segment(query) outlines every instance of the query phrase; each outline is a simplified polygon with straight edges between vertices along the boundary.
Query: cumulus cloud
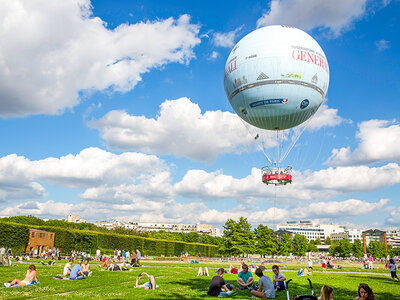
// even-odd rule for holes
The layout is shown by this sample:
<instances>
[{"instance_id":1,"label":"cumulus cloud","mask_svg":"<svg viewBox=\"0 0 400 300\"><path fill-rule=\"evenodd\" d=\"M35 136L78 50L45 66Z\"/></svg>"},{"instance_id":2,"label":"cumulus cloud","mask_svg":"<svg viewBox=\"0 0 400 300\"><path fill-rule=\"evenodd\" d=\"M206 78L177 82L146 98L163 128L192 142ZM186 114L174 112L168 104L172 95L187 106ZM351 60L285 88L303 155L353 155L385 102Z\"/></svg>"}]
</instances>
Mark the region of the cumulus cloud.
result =
<instances>
[{"instance_id":1,"label":"cumulus cloud","mask_svg":"<svg viewBox=\"0 0 400 300\"><path fill-rule=\"evenodd\" d=\"M139 153L128 152L118 155L96 148L88 148L83 150L77 155L70 154L59 158L48 158L36 161L31 161L24 157L13 154L0 158L0 199L6 200L10 200L18 198L23 199L43 198L45 195L45 189L37 182L44 182L70 188L92 188L102 186L128 184L135 186L135 191L140 195L145 195L149 188L154 188L159 184L163 186L161 181L165 181L168 185L169 174L163 161L159 160L156 156ZM89 190L85 193L89 194L93 190Z\"/></svg>"},{"instance_id":2,"label":"cumulus cloud","mask_svg":"<svg viewBox=\"0 0 400 300\"><path fill-rule=\"evenodd\" d=\"M356 137L360 142L357 148L352 152L349 146L338 149L334 149L330 158L328 159L327 164L335 166L354 165L370 164L379 162L390 161L400 161L400 153L398 150L398 142L400 139L400 125L394 121L378 120L371 120L360 123Z\"/></svg>"},{"instance_id":3,"label":"cumulus cloud","mask_svg":"<svg viewBox=\"0 0 400 300\"><path fill-rule=\"evenodd\" d=\"M277 191L276 195L281 203L291 203L296 205L305 200L312 201L324 199L327 200L342 193L357 192L374 191L400 183L400 165L393 163L376 168L370 168L366 166L361 166L330 168L313 172L307 171L303 173L296 171L293 174L293 183L282 187L277 187ZM253 168L251 174L243 178L238 179L224 174L220 171L214 172L207 172L203 170L189 170L181 180L174 185L174 192L178 195L188 198L197 199L201 199L207 201L214 201L220 199L235 199L240 202L247 203L253 203L254 201L266 198L275 198L275 189L271 186L266 186L261 181L261 172L258 168Z\"/></svg>"},{"instance_id":4,"label":"cumulus cloud","mask_svg":"<svg viewBox=\"0 0 400 300\"><path fill-rule=\"evenodd\" d=\"M89 126L96 128L110 149L127 150L138 150L148 153L154 153L163 155L172 154L178 157L185 157L190 159L209 163L213 161L221 154L235 152L250 151L256 148L257 144L254 140L255 134L260 133L259 141L264 148L276 147L276 141L274 132L255 128L240 120L237 115L229 112L215 111L207 111L202 113L200 107L188 98L184 97L176 100L167 100L161 104L158 116L154 119L138 116L130 115L124 111L110 111L100 119L89 122ZM307 129L312 130L317 130L325 126L335 126L344 120L337 115L337 110L323 105ZM291 138L287 136L286 140Z\"/></svg>"},{"instance_id":5,"label":"cumulus cloud","mask_svg":"<svg viewBox=\"0 0 400 300\"><path fill-rule=\"evenodd\" d=\"M90 122L88 125L99 130L103 139L111 149L136 149L148 153L165 154L172 154L179 157L186 157L197 161L210 162L214 161L220 153L234 152L239 147L245 145L250 142L245 129L236 115L229 112L215 111L206 111L203 115L199 106L186 98L181 98L176 100L168 100L161 104L159 115L154 119L149 119L143 116L136 116L130 115L123 111L111 111L100 119Z\"/></svg>"},{"instance_id":6,"label":"cumulus cloud","mask_svg":"<svg viewBox=\"0 0 400 300\"><path fill-rule=\"evenodd\" d=\"M366 12L366 4L367 0L338 0L334 1L326 0L272 0L268 11L264 13L262 17L257 22L257 27L280 24L293 26L308 31L316 28L327 29L334 36L338 36L344 31L351 27L354 22L362 17Z\"/></svg>"},{"instance_id":7,"label":"cumulus cloud","mask_svg":"<svg viewBox=\"0 0 400 300\"><path fill-rule=\"evenodd\" d=\"M213 34L213 41L214 45L221 47L228 48L232 48L235 44L235 40L238 34L239 34L243 27L243 25L234 30L226 33L221 33L217 32Z\"/></svg>"},{"instance_id":8,"label":"cumulus cloud","mask_svg":"<svg viewBox=\"0 0 400 300\"><path fill-rule=\"evenodd\" d=\"M386 218L386 224L392 226L400 226L400 208L398 207L393 207L388 218Z\"/></svg>"},{"instance_id":9,"label":"cumulus cloud","mask_svg":"<svg viewBox=\"0 0 400 300\"><path fill-rule=\"evenodd\" d=\"M170 18L163 20L150 21L133 24L122 24L113 29L108 29L107 24L98 17L92 16L92 7L89 0L64 1L48 1L44 0L28 1L16 0L0 2L0 40L8 42L2 44L0 51L0 117L23 116L31 114L54 114L63 112L67 108L72 108L80 102L79 93L83 91L105 90L125 92L131 90L141 79L141 75L153 68L157 68L172 62L187 63L194 57L193 48L201 42L198 36L199 26L190 23L190 18L187 14L176 19Z\"/></svg>"},{"instance_id":10,"label":"cumulus cloud","mask_svg":"<svg viewBox=\"0 0 400 300\"><path fill-rule=\"evenodd\" d=\"M343 201L337 201L319 202L313 203L307 206L296 209L298 219L299 218L316 218L320 217L327 218L340 218L350 216L366 215L367 214L381 209L388 203L389 199L382 199L378 202L372 203L365 201L354 199L350 199Z\"/></svg>"},{"instance_id":11,"label":"cumulus cloud","mask_svg":"<svg viewBox=\"0 0 400 300\"><path fill-rule=\"evenodd\" d=\"M329 108L326 104L323 104L318 110L312 118L309 125L308 125L307 129L312 130L312 131L321 129L323 127L333 127L338 125L344 122L345 120L341 117L338 114L338 109Z\"/></svg>"}]
</instances>

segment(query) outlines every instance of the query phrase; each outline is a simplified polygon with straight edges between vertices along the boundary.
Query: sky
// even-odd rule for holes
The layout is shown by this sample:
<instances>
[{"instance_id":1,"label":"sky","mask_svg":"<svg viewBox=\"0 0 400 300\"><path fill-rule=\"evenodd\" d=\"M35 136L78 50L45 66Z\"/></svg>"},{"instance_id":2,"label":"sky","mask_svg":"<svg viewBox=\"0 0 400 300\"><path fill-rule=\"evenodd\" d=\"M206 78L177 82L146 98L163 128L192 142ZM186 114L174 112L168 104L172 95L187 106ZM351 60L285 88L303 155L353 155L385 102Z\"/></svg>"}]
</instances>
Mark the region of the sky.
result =
<instances>
[{"instance_id":1,"label":"sky","mask_svg":"<svg viewBox=\"0 0 400 300\"><path fill-rule=\"evenodd\" d=\"M91 222L103 220L178 223L208 223L221 228L228 218L246 217L255 226L262 224L274 227L278 223L296 220L341 224L353 228L399 229L400 223L400 98L400 19L400 0L357 0L187 1L13 0L0 0L0 216L33 215L42 218L64 218L69 214L76 214ZM293 184L284 186L267 186L261 182L261 168L269 162L232 108L224 92L224 69L229 53L239 40L254 30L269 25L290 25L306 31L320 44L328 60L330 72L329 88L324 102L284 162L293 167Z\"/></svg>"}]
</instances>

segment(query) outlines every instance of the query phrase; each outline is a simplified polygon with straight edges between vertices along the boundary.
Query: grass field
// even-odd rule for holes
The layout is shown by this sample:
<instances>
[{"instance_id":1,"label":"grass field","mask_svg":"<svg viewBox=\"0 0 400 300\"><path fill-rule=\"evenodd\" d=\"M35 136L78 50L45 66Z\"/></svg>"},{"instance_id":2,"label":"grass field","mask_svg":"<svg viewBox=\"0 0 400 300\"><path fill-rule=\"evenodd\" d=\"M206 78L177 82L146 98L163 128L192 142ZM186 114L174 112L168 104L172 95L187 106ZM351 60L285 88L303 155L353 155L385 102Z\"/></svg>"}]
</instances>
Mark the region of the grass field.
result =
<instances>
[{"instance_id":1,"label":"grass field","mask_svg":"<svg viewBox=\"0 0 400 300\"><path fill-rule=\"evenodd\" d=\"M217 268L228 267L229 263L208 263L192 264L181 262L170 262L142 261L143 267L135 268L129 272L116 272L102 271L98 265L93 263L90 265L94 275L84 280L72 281L56 280L51 278L62 273L63 267L66 261L61 261L53 266L43 266L37 260L36 265L40 284L24 287L2 288L0 292L0 299L21 299L32 298L55 299L83 299L87 298L118 299L216 299L206 295L212 277ZM311 277L317 296L323 284L334 286L334 299L354 299L357 295L357 288L359 283L367 283L372 287L377 299L400 299L400 282L395 282L387 275L391 274L381 266L372 270L362 270L358 264L343 265L343 269L325 273L319 272L320 267L315 267L315 271ZM305 264L290 263L280 270L288 279L293 279L289 287L290 294L306 294L310 293L307 276L297 277L297 271L300 267L305 268ZM24 279L29 264L22 264L15 267L6 267L0 266L0 284L15 278ZM159 286L156 290L147 291L134 288L135 281L139 273L143 271L156 277L156 281ZM210 271L210 277L196 277L198 267L206 265ZM240 299L247 299L251 298L249 291L238 291L240 292L231 298ZM236 281L237 275L225 274L223 279L237 286ZM286 292L278 292L276 299L286 299ZM264 273L272 278L272 270ZM267 270L271 269L272 264L268 264ZM146 281L142 278L141 285Z\"/></svg>"}]
</instances>

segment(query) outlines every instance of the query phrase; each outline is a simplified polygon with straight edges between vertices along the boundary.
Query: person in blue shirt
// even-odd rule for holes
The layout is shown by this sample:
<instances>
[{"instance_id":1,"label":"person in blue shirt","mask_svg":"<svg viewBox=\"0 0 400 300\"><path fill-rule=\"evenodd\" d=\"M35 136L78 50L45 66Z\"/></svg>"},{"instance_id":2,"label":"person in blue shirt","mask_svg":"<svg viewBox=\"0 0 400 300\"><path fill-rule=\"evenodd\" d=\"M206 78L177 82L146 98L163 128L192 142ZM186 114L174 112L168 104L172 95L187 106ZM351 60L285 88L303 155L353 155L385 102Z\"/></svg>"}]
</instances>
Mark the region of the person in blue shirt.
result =
<instances>
[{"instance_id":1,"label":"person in blue shirt","mask_svg":"<svg viewBox=\"0 0 400 300\"><path fill-rule=\"evenodd\" d=\"M84 279L87 277L83 274L82 269L81 265L82 263L82 262L80 261L79 263L72 268L70 275L70 280L77 280Z\"/></svg>"},{"instance_id":2,"label":"person in blue shirt","mask_svg":"<svg viewBox=\"0 0 400 300\"><path fill-rule=\"evenodd\" d=\"M251 272L249 272L248 268L249 267L245 264L242 265L242 270L238 275L237 282L239 285L239 289L243 290L247 289L251 289L252 286L254 282L254 279Z\"/></svg>"},{"instance_id":3,"label":"person in blue shirt","mask_svg":"<svg viewBox=\"0 0 400 300\"><path fill-rule=\"evenodd\" d=\"M258 290L252 290L251 293L254 296L260 298L275 298L275 291L273 283L269 277L268 276L264 276L262 270L258 268L257 270L256 268L255 274L260 278L258 282L259 286Z\"/></svg>"}]
</instances>

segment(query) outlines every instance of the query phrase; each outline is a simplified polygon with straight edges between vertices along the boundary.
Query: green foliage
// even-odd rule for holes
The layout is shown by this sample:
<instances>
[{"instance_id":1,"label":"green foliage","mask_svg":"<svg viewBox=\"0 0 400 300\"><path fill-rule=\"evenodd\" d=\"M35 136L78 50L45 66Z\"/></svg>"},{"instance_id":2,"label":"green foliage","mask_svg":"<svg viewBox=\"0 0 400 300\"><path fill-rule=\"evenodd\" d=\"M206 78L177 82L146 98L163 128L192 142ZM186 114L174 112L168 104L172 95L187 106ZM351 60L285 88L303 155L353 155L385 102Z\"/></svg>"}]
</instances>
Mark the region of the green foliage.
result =
<instances>
[{"instance_id":1,"label":"green foliage","mask_svg":"<svg viewBox=\"0 0 400 300\"><path fill-rule=\"evenodd\" d=\"M308 245L308 250L306 251L318 252L318 249L315 243L317 241L311 240L310 241Z\"/></svg>"},{"instance_id":2,"label":"green foliage","mask_svg":"<svg viewBox=\"0 0 400 300\"><path fill-rule=\"evenodd\" d=\"M387 256L389 252L386 248L386 247L385 243L380 242L376 241L370 241L369 246L368 244L367 250L370 254L371 253L374 258L383 258Z\"/></svg>"},{"instance_id":3,"label":"green foliage","mask_svg":"<svg viewBox=\"0 0 400 300\"><path fill-rule=\"evenodd\" d=\"M325 240L325 245L331 245L332 243L331 239L329 238L331 237L327 237Z\"/></svg>"},{"instance_id":4,"label":"green foliage","mask_svg":"<svg viewBox=\"0 0 400 300\"><path fill-rule=\"evenodd\" d=\"M278 243L278 253L279 255L288 256L291 252L291 246L292 242L289 234L283 234L281 237L280 241Z\"/></svg>"},{"instance_id":5,"label":"green foliage","mask_svg":"<svg viewBox=\"0 0 400 300\"><path fill-rule=\"evenodd\" d=\"M39 226L4 222L0 222L0 242L13 248L15 253L24 253L29 239L29 228L49 231L55 233L55 247L60 249L61 253L67 254L74 250L83 250L90 251L93 255L98 247L105 253L111 254L114 248L125 249L140 249L143 254L154 256L164 255L167 256L178 256L182 250L194 255L199 253L206 256L215 256L217 251L217 247L212 245L206 245L195 243L187 243L179 241L168 241L121 234L64 228L48 226Z\"/></svg>"},{"instance_id":6,"label":"green foliage","mask_svg":"<svg viewBox=\"0 0 400 300\"><path fill-rule=\"evenodd\" d=\"M29 230L27 227L18 225L19 224L13 224L0 222L0 246L7 246L12 248L14 254L24 252L29 238Z\"/></svg>"},{"instance_id":7,"label":"green foliage","mask_svg":"<svg viewBox=\"0 0 400 300\"><path fill-rule=\"evenodd\" d=\"M225 254L234 255L238 255L255 253L254 236L249 223L246 218L241 217L238 222L231 219L227 220L224 226L224 231L223 242L220 248L220 251Z\"/></svg>"},{"instance_id":8,"label":"green foliage","mask_svg":"<svg viewBox=\"0 0 400 300\"><path fill-rule=\"evenodd\" d=\"M364 253L364 249L362 241L358 239L356 239L353 244L353 248L352 250L353 256L358 257L358 258L363 257Z\"/></svg>"},{"instance_id":9,"label":"green foliage","mask_svg":"<svg viewBox=\"0 0 400 300\"><path fill-rule=\"evenodd\" d=\"M322 245L322 242L320 238L318 237L315 241L315 245Z\"/></svg>"},{"instance_id":10,"label":"green foliage","mask_svg":"<svg viewBox=\"0 0 400 300\"><path fill-rule=\"evenodd\" d=\"M268 228L268 227L261 224L254 230L254 233L256 241L256 245L255 245L257 253L261 254L262 255L272 255L277 253L278 249L277 239L273 230Z\"/></svg>"},{"instance_id":11,"label":"green foliage","mask_svg":"<svg viewBox=\"0 0 400 300\"><path fill-rule=\"evenodd\" d=\"M293 254L297 256L305 256L306 253L308 249L308 243L307 239L304 235L296 234L294 238L293 239Z\"/></svg>"}]
</instances>

